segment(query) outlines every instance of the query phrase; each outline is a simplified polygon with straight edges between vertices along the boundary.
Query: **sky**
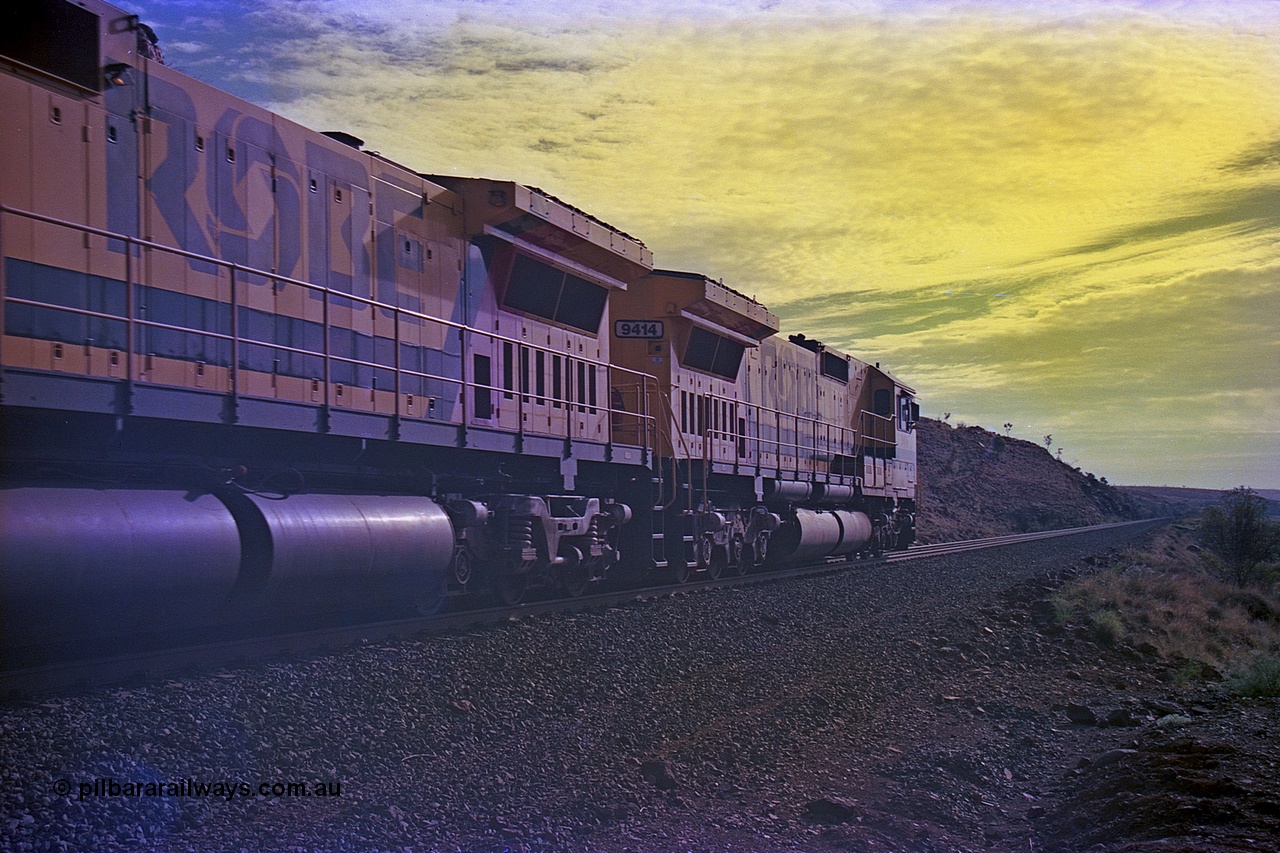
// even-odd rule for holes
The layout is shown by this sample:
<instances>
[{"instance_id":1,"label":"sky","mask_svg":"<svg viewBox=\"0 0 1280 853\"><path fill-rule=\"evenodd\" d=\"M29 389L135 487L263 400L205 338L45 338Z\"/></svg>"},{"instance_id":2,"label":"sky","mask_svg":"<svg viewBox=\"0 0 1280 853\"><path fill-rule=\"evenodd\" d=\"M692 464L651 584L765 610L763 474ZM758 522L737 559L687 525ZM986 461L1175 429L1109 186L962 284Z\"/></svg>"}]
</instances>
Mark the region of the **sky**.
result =
<instances>
[{"instance_id":1,"label":"sky","mask_svg":"<svg viewBox=\"0 0 1280 853\"><path fill-rule=\"evenodd\" d=\"M344 130L364 139L367 147L421 172L496 177L539 187L646 242L660 268L700 272L757 298L782 318L784 333L800 332L888 369L917 391L924 413L1046 444L1065 461L1118 484L1280 488L1280 0L977 2L965 0L689 0L677 4L642 0L252 0L142 0L123 4L155 28L168 64L318 130Z\"/></svg>"}]
</instances>

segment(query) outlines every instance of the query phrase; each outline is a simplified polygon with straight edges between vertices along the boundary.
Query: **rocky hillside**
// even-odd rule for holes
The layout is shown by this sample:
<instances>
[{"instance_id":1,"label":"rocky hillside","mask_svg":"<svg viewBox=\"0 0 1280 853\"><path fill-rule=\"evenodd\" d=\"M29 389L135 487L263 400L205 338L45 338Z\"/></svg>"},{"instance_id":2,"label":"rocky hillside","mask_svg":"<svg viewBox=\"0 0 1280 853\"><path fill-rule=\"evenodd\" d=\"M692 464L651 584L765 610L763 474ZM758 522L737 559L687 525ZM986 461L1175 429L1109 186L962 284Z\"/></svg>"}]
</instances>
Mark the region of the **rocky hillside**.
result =
<instances>
[{"instance_id":1,"label":"rocky hillside","mask_svg":"<svg viewBox=\"0 0 1280 853\"><path fill-rule=\"evenodd\" d=\"M937 542L1075 526L1146 517L1153 514L1126 493L1100 479L1055 459L1044 447L1024 440L1002 436L975 426L955 426L925 418L918 423L920 506L918 522L919 541Z\"/></svg>"}]
</instances>

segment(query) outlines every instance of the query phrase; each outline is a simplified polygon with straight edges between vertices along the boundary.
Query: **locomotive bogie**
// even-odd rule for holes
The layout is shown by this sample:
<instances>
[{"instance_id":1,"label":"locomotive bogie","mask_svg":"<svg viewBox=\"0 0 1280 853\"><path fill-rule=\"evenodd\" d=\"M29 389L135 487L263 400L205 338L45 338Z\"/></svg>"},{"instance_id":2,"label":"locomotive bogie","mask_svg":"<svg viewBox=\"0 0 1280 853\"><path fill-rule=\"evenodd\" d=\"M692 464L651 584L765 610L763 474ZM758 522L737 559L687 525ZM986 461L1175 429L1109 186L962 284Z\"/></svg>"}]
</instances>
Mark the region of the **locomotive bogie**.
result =
<instances>
[{"instance_id":1,"label":"locomotive bogie","mask_svg":"<svg viewBox=\"0 0 1280 853\"><path fill-rule=\"evenodd\" d=\"M595 497L500 494L473 501L454 501L449 507L459 533L460 553L464 552L465 579L454 573L457 586L467 585L473 565L484 565L487 584L510 604L532 586L557 586L567 594L580 596L591 582L602 580L610 566L619 559L618 530L632 518L629 506Z\"/></svg>"}]
</instances>

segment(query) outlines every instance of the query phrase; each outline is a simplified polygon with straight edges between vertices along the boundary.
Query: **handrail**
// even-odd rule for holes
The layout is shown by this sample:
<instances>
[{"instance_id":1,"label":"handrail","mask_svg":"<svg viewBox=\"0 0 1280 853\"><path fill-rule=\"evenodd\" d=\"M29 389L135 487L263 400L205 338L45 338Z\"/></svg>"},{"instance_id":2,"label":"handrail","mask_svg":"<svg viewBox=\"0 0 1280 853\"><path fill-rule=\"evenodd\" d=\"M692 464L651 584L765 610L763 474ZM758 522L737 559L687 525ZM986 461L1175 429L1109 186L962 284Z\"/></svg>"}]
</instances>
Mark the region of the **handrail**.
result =
<instances>
[{"instance_id":1,"label":"handrail","mask_svg":"<svg viewBox=\"0 0 1280 853\"><path fill-rule=\"evenodd\" d=\"M768 443L779 449L817 449L825 442L819 441L815 430L814 444L787 443L781 440L782 431L780 422L782 418L790 419L790 423L785 425L793 428L794 434L799 434L800 425L811 427L821 425L831 437L831 430L839 430L839 441L830 437L825 440L826 446L847 442L851 447L860 444L860 437L896 446L896 439L882 439L864 435L864 431L852 426L838 426L817 416L805 416L784 411L760 404L741 401L735 401L739 409L774 416L774 429L777 437L768 440L761 436L759 429L754 439L757 443ZM870 412L863 412L863 414L883 421L891 431L893 418L876 415ZM731 436L737 435L731 430L714 431ZM703 432L713 432L705 428ZM760 426L759 419L755 425ZM754 437L744 436L749 439Z\"/></svg>"},{"instance_id":2,"label":"handrail","mask_svg":"<svg viewBox=\"0 0 1280 853\"><path fill-rule=\"evenodd\" d=\"M896 438L876 437L851 427L835 426L819 419L787 414L761 406L739 402L738 407L758 413L767 412L790 418L792 422L794 441L783 441L781 426L774 422L775 435L771 438L764 437L758 427L755 435L739 435L732 429L713 429L705 426L700 435L703 439L702 456L705 470L706 464L715 461L712 442L722 442L733 447L735 458L742 458L737 449L739 440L745 443L750 449L745 458L751 460L754 451L754 464L757 469L763 467L763 456L768 448L776 458L774 467L782 469L785 450L796 460L796 467L790 470L796 475L821 473L818 468L822 450L831 456L853 456L859 448L873 443L886 447L897 447ZM812 426L818 424L825 425L826 437L821 437L814 430L812 443L802 443L801 425ZM893 418L866 413L882 422L880 426L887 428L892 436ZM804 451L811 451L805 470L799 468ZM857 474L846 475L860 480ZM833 437L833 429L839 439Z\"/></svg>"},{"instance_id":3,"label":"handrail","mask_svg":"<svg viewBox=\"0 0 1280 853\"><path fill-rule=\"evenodd\" d=\"M678 436L679 444L686 459L692 457L683 432L668 429L668 442L674 447L676 443L671 434ZM675 418L673 402L669 396L664 394L658 394L661 404L668 416L666 420L667 425L675 422ZM663 505L664 511L670 508L675 502L678 496L679 481L673 483L673 492L671 500ZM687 486L686 509L692 510L692 483L690 477ZM673 476L677 474L678 469L673 456Z\"/></svg>"},{"instance_id":4,"label":"handrail","mask_svg":"<svg viewBox=\"0 0 1280 853\"><path fill-rule=\"evenodd\" d=\"M258 268L91 226L0 204L0 217L8 215L125 243L125 316L11 296L5 291L4 303L47 309L109 321L118 321L127 325L125 346L127 382L134 382L136 371L132 359L140 355L135 328L155 328L229 342L231 346L230 393L237 396L241 393L239 349L241 344L253 344L288 353L316 357L322 359L326 407L331 406L331 365L335 362L391 372L395 378L395 419L402 417L401 377L409 376L461 387L464 410L467 389L518 395L521 413L537 395L527 390L510 389L466 379L465 335L481 335L486 341L564 356L563 351L373 299ZM231 308L231 334L138 318L133 286L145 282L133 263L138 249L146 249L211 265L226 272L231 301L215 300ZM275 286L294 284L322 299L324 346L318 351L240 335L238 291L247 275L259 277ZM393 361L388 364L332 354L329 339L331 301L340 300L391 313L395 328ZM409 369L400 364L401 322L406 317L448 332L458 332L462 378ZM592 358L572 356L599 376L603 370L605 402L592 405L585 399L572 403L605 415L609 444L620 416L636 420L638 446L651 453L656 417L646 412L631 412L614 408L608 394L613 372L635 378L638 385L646 387L657 379L650 374ZM563 438L573 438L573 421L571 415L565 415ZM519 416L519 430L524 433L523 416ZM215 274L219 282L223 280L220 272Z\"/></svg>"},{"instance_id":5,"label":"handrail","mask_svg":"<svg viewBox=\"0 0 1280 853\"><path fill-rule=\"evenodd\" d=\"M126 316L5 295L4 302L54 310L126 324L126 382L136 378L134 358L139 355L135 330L140 327L174 331L231 343L230 394L241 394L240 345L253 344L289 353L322 359L326 407L331 406L332 366L335 362L376 370L389 370L394 377L395 419L403 415L402 377L433 381L461 389L462 420L465 427L468 389L517 397L517 430L524 435L524 413L538 396L523 383L512 389L467 378L467 335L479 335L493 344L511 344L515 353L524 350L574 358L604 376L606 402L591 408L605 413L610 444L621 419L635 419L637 445L652 453L663 436L687 458L693 458L684 430L669 428L675 422L674 401L664 394L654 393L661 402L658 412L631 412L614 407L609 389L616 387L614 376L633 377L641 391L637 398L647 401L649 387L659 388L655 376L609 362L564 355L563 351L359 295L341 292L326 286L143 239L0 204L0 213L125 243ZM862 447L886 450L897 446L893 417L862 410L856 426L837 426L821 419L745 401L733 401L746 418L748 435L737 436L734 430L701 429L705 500L707 491L706 474L714 455L713 440L734 443L743 440L754 451L757 470L770 447L780 468L786 450L795 460L794 472L799 475L804 451L849 447L849 454ZM230 302L231 314L231 334L137 318L135 294L137 249L146 249L205 263L227 272ZM293 284L319 296L323 303L323 346L321 352L241 335L239 290L245 276L258 276L274 286ZM332 354L329 336L331 299L391 313L394 329L392 365ZM458 336L461 375L455 377L405 368L401 363L402 321L408 318ZM564 418L564 438L573 438L573 416L567 412ZM809 457L806 473L816 473L816 456ZM801 443L803 429L811 433L811 443ZM773 429L773 438L763 436L767 425ZM783 441L783 431L791 431L792 441ZM690 477L688 500L692 506L692 483ZM572 403L583 407L590 405L584 400Z\"/></svg>"},{"instance_id":6,"label":"handrail","mask_svg":"<svg viewBox=\"0 0 1280 853\"><path fill-rule=\"evenodd\" d=\"M478 333L493 341L508 343L563 356L563 351L442 318L427 313L401 307L369 298L334 290L328 287L238 263L200 254L153 242L14 208L0 205L0 214L11 214L124 242L144 248L150 248L232 270L262 277L275 283L292 284L339 299L363 304L402 315L429 321L454 330ZM638 377L657 379L653 375L607 362L586 358L578 360L632 374ZM78 311L68 306L49 305L60 310ZM117 315L108 315L113 319L127 319ZM314 355L323 354L312 351L305 351ZM389 366L378 365L385 369L393 369ZM252 341L275 346L268 342ZM185 331L200 332L196 328Z\"/></svg>"}]
</instances>

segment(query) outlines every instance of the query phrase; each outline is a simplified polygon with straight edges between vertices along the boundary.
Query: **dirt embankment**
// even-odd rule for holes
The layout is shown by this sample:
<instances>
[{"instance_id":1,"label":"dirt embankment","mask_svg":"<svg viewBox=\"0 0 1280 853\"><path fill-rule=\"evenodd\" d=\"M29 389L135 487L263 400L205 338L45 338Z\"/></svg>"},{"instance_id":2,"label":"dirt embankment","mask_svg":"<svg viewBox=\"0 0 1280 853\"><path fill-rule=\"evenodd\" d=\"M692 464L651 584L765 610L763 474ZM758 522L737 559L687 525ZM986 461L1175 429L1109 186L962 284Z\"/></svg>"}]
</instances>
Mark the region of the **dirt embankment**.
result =
<instances>
[{"instance_id":1,"label":"dirt embankment","mask_svg":"<svg viewBox=\"0 0 1280 853\"><path fill-rule=\"evenodd\" d=\"M1126 493L1090 473L1084 472L1054 458L1046 448L1024 440L999 435L975 426L952 426L937 420L923 419L918 424L920 499L918 531L921 542L940 542L1019 532L1079 526L1152 516L1156 514Z\"/></svg>"}]
</instances>

